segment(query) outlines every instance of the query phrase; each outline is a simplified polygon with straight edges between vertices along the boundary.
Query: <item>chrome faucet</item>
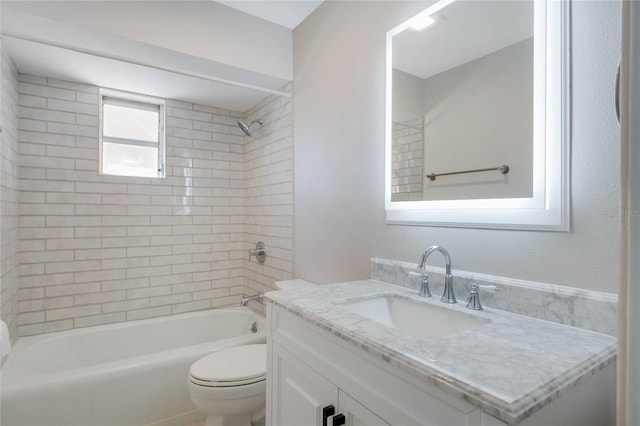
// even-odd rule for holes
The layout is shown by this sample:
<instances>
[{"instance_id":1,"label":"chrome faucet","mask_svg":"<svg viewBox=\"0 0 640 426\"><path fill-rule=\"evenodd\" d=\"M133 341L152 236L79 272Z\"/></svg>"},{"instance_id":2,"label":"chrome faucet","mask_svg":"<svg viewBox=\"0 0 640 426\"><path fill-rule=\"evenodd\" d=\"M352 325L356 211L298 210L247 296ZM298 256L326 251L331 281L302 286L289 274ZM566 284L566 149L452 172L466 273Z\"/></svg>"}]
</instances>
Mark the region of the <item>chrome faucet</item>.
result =
<instances>
[{"instance_id":1,"label":"chrome faucet","mask_svg":"<svg viewBox=\"0 0 640 426\"><path fill-rule=\"evenodd\" d=\"M257 300L262 303L263 301L263 295L264 294L261 293L250 296L245 296L244 294L241 300L241 306L246 306L248 302L252 301Z\"/></svg>"},{"instance_id":2,"label":"chrome faucet","mask_svg":"<svg viewBox=\"0 0 640 426\"><path fill-rule=\"evenodd\" d=\"M426 270L425 269L426 262L431 253L438 251L444 256L445 262L445 283L443 295L440 300L444 303L457 303L454 292L453 285L453 277L451 273L451 258L447 250L439 246L432 246L425 250L418 264L418 269Z\"/></svg>"}]
</instances>

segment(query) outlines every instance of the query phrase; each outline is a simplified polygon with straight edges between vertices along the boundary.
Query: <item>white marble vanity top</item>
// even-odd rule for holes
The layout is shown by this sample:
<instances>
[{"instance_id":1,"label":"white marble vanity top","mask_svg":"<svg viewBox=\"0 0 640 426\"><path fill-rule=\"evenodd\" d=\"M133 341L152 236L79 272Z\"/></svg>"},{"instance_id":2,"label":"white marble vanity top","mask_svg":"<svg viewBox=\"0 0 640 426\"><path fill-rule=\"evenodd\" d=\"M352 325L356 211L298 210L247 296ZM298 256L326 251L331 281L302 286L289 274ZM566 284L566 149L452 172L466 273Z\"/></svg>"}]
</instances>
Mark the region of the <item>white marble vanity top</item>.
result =
<instances>
[{"instance_id":1,"label":"white marble vanity top","mask_svg":"<svg viewBox=\"0 0 640 426\"><path fill-rule=\"evenodd\" d=\"M439 302L439 295L426 299L417 296L414 290L376 281L366 280L267 293L264 298L274 303L407 372L458 395L462 394L470 401L488 413L511 423L522 420L558 397L588 376L614 360L616 351L616 339L610 336L489 308L479 311L465 309L466 297L461 297L456 305L447 305ZM433 340L423 340L402 334L396 330L350 312L340 307L339 303L364 297L371 298L381 295L397 295L483 318L491 322L470 330ZM424 324L425 327L437 327L437 324Z\"/></svg>"}]
</instances>

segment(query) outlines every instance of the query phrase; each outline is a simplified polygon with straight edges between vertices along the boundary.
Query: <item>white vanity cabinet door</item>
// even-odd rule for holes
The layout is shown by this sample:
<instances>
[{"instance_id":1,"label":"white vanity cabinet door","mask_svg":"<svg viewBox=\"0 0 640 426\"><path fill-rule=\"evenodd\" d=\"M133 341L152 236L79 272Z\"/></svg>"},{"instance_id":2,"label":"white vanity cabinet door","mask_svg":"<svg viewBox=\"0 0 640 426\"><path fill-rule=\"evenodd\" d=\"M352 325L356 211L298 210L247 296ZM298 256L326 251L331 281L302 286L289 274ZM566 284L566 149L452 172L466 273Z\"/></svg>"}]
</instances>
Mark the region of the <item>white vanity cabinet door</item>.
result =
<instances>
[{"instance_id":1,"label":"white vanity cabinet door","mask_svg":"<svg viewBox=\"0 0 640 426\"><path fill-rule=\"evenodd\" d=\"M272 365L273 371L271 387L275 396L272 401L271 426L323 426L323 408L330 405L338 408L338 387L319 374L282 348L278 344L273 344L272 355Z\"/></svg>"},{"instance_id":2,"label":"white vanity cabinet door","mask_svg":"<svg viewBox=\"0 0 640 426\"><path fill-rule=\"evenodd\" d=\"M327 426L332 425L332 419L328 418L326 424L323 411L324 407L333 406L335 415L341 414L345 416L347 426L390 426L389 424L322 376L276 344L273 346L274 380L272 386L278 397L273 400L275 405L272 415L272 425L285 426Z\"/></svg>"},{"instance_id":3,"label":"white vanity cabinet door","mask_svg":"<svg viewBox=\"0 0 640 426\"><path fill-rule=\"evenodd\" d=\"M391 426L389 424L363 405L344 392L340 390L339 395L338 413L344 414L346 420L345 426Z\"/></svg>"}]
</instances>

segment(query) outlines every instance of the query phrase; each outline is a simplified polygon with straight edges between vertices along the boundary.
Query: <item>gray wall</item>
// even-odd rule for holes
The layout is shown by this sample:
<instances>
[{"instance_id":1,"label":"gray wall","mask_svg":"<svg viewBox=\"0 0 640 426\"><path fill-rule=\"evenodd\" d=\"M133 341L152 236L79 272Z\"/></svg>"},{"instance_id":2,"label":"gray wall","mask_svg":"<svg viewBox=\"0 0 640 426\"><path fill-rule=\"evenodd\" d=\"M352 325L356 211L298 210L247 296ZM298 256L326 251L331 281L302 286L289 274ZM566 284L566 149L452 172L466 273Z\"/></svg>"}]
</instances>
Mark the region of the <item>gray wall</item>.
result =
<instances>
[{"instance_id":1,"label":"gray wall","mask_svg":"<svg viewBox=\"0 0 640 426\"><path fill-rule=\"evenodd\" d=\"M384 221L384 158L385 32L428 4L417 2L326 2L294 30L295 126L295 276L322 283L369 277L369 259L374 256L414 262L428 245L440 244L449 249L456 269L617 293L620 276L618 266L620 234L619 130L614 117L612 81L620 54L620 4L615 2L573 1L572 6L572 198L572 227L569 233L442 228L386 225Z\"/></svg>"},{"instance_id":2,"label":"gray wall","mask_svg":"<svg viewBox=\"0 0 640 426\"><path fill-rule=\"evenodd\" d=\"M424 138L425 142L424 163L425 174L498 167L503 164L509 165L511 171L505 175L494 172L477 173L442 177L433 181L425 180L424 200L435 200L532 197L533 188L533 37L428 78L424 80Z\"/></svg>"}]
</instances>

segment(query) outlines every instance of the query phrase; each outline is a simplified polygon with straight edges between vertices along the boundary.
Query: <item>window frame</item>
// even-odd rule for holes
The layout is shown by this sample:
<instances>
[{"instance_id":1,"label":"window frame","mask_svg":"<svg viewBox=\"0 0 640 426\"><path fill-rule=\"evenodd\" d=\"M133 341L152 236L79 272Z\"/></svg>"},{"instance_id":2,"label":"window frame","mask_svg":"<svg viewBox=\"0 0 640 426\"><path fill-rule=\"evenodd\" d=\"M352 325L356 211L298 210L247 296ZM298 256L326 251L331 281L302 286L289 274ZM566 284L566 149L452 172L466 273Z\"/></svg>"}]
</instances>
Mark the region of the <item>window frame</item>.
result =
<instances>
[{"instance_id":1,"label":"window frame","mask_svg":"<svg viewBox=\"0 0 640 426\"><path fill-rule=\"evenodd\" d=\"M100 88L99 93L99 174L106 176L115 176L139 178L166 178L166 127L165 125L166 103L164 99L127 92L119 91L110 89ZM105 97L108 105L116 105L150 111L158 111L158 143L141 140L107 136L104 135L104 113ZM139 146L157 148L158 152L157 176L142 176L124 175L105 173L103 169L104 155L104 142L109 143L132 146Z\"/></svg>"}]
</instances>

